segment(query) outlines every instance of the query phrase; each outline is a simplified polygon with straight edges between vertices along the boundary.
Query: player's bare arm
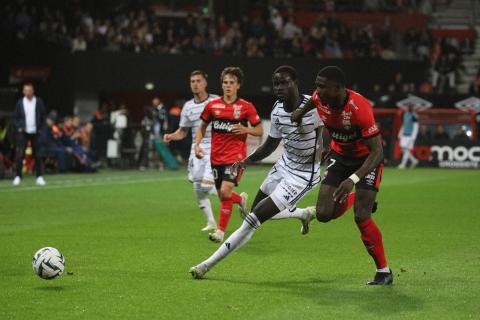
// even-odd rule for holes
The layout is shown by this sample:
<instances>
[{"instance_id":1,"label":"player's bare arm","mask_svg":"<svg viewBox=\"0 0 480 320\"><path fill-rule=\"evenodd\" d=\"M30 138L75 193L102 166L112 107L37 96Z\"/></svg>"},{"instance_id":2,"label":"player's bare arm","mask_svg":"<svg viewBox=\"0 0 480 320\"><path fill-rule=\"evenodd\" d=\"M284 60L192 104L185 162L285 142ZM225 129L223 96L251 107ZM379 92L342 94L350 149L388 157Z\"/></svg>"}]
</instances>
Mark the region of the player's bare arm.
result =
<instances>
[{"instance_id":1,"label":"player's bare arm","mask_svg":"<svg viewBox=\"0 0 480 320\"><path fill-rule=\"evenodd\" d=\"M169 143L170 141L174 141L183 140L186 136L189 131L189 128L185 127L179 127L176 131L170 134L165 134L163 138L163 139L165 143Z\"/></svg>"},{"instance_id":2,"label":"player's bare arm","mask_svg":"<svg viewBox=\"0 0 480 320\"><path fill-rule=\"evenodd\" d=\"M370 152L368 156L362 166L351 176L342 182L336 190L333 195L334 201L343 202L346 198L353 188L356 182L377 167L384 157L382 143L380 135L375 136L371 137L364 140L365 144L368 148Z\"/></svg>"},{"instance_id":3,"label":"player's bare arm","mask_svg":"<svg viewBox=\"0 0 480 320\"><path fill-rule=\"evenodd\" d=\"M246 167L247 165L263 159L270 155L278 146L282 138L275 138L268 136L264 143L260 146L251 154L245 159L239 161L233 164L232 167L233 170L237 170L241 167Z\"/></svg>"},{"instance_id":4,"label":"player's bare arm","mask_svg":"<svg viewBox=\"0 0 480 320\"><path fill-rule=\"evenodd\" d=\"M248 127L244 126L241 124L237 124L233 125L232 132L232 133L237 134L249 134L253 136L262 136L263 134L263 127L261 123L259 123L259 124L253 127Z\"/></svg>"},{"instance_id":5,"label":"player's bare arm","mask_svg":"<svg viewBox=\"0 0 480 320\"><path fill-rule=\"evenodd\" d=\"M301 121L305 114L312 110L316 108L315 104L313 102L311 98L302 108L298 108L292 112L291 118L291 122L294 123L296 123L298 126L301 122Z\"/></svg>"},{"instance_id":6,"label":"player's bare arm","mask_svg":"<svg viewBox=\"0 0 480 320\"><path fill-rule=\"evenodd\" d=\"M323 130L324 126L320 126L317 130L318 130L317 142L316 143L316 148L313 161L314 160L316 160L320 159L322 163L323 161L324 154L323 141Z\"/></svg>"},{"instance_id":7,"label":"player's bare arm","mask_svg":"<svg viewBox=\"0 0 480 320\"><path fill-rule=\"evenodd\" d=\"M208 127L208 123L204 121L202 121L200 125L199 129L195 138L195 153L196 157L200 159L204 157L204 153L200 146L200 144L202 140L205 135L207 127Z\"/></svg>"}]
</instances>

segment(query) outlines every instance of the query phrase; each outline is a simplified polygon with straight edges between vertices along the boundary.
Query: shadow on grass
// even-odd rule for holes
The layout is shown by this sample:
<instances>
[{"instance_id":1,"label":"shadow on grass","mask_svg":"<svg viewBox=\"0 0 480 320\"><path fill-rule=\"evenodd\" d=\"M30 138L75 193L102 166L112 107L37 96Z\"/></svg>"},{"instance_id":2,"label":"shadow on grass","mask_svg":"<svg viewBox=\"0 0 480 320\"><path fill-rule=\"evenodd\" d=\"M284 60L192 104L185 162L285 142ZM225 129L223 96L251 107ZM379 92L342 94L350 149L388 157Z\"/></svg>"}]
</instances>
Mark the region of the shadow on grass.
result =
<instances>
[{"instance_id":1,"label":"shadow on grass","mask_svg":"<svg viewBox=\"0 0 480 320\"><path fill-rule=\"evenodd\" d=\"M417 311L423 309L424 302L416 296L410 296L403 293L398 290L395 285L391 286L368 286L364 285L352 288L340 288L345 285L342 281L328 280L317 278L313 278L296 281L248 281L218 278L208 278L207 281L223 282L227 283L249 285L264 289L271 288L289 294L305 298L310 300L314 303L323 306L341 307L341 306L358 308L362 312L380 316L392 315L399 313Z\"/></svg>"}]
</instances>

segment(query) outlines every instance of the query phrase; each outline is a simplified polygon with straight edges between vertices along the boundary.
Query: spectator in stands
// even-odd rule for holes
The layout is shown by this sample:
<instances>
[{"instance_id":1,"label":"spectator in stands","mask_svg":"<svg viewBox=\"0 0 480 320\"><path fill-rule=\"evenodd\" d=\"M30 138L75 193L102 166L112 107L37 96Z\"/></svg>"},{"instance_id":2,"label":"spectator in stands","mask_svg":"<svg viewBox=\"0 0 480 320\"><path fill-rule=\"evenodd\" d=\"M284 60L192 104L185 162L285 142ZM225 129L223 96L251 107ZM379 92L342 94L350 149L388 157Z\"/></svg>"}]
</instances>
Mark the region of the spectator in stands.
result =
<instances>
[{"instance_id":1,"label":"spectator in stands","mask_svg":"<svg viewBox=\"0 0 480 320\"><path fill-rule=\"evenodd\" d=\"M425 94L429 94L433 93L433 87L431 83L427 80L425 80L421 83L420 84L418 90L419 92Z\"/></svg>"},{"instance_id":2,"label":"spectator in stands","mask_svg":"<svg viewBox=\"0 0 480 320\"><path fill-rule=\"evenodd\" d=\"M476 76L472 82L469 89L470 94L478 96L480 95L480 69L479 69L476 75Z\"/></svg>"},{"instance_id":3,"label":"spectator in stands","mask_svg":"<svg viewBox=\"0 0 480 320\"><path fill-rule=\"evenodd\" d=\"M107 142L110 136L112 129L109 120L108 107L108 103L103 103L95 113L90 121L93 127L92 130L92 136L91 140L92 144L92 151L95 155L98 161L105 161L106 157L107 146Z\"/></svg>"},{"instance_id":4,"label":"spectator in stands","mask_svg":"<svg viewBox=\"0 0 480 320\"><path fill-rule=\"evenodd\" d=\"M289 17L287 21L283 27L281 34L284 42L284 46L287 53L290 47L291 47L291 43L295 36L299 35L300 36L302 35L302 31L300 27L299 26L295 24L294 19L293 17Z\"/></svg>"},{"instance_id":5,"label":"spectator in stands","mask_svg":"<svg viewBox=\"0 0 480 320\"><path fill-rule=\"evenodd\" d=\"M172 141L169 143L169 147L179 163L185 163L186 159L188 159L189 155L190 144L187 144L187 141L183 140L178 141ZM180 121L181 110L182 110L180 106L184 104L184 101L177 101L176 104L169 109L169 132L173 133L178 129Z\"/></svg>"},{"instance_id":6,"label":"spectator in stands","mask_svg":"<svg viewBox=\"0 0 480 320\"><path fill-rule=\"evenodd\" d=\"M447 132L446 131L444 126L440 124L441 125L437 125L436 130L433 137L435 141L449 140L450 138Z\"/></svg>"},{"instance_id":7,"label":"spectator in stands","mask_svg":"<svg viewBox=\"0 0 480 320\"><path fill-rule=\"evenodd\" d=\"M169 122L168 111L165 107L163 102L157 97L152 98L152 109L154 120L153 135L154 133L155 138L160 138L161 140L163 136L169 129Z\"/></svg>"},{"instance_id":8,"label":"spectator in stands","mask_svg":"<svg viewBox=\"0 0 480 320\"><path fill-rule=\"evenodd\" d=\"M15 129L17 133L16 142L18 150L16 162L16 175L13 181L13 185L17 186L21 183L23 167L23 161L25 157L25 151L29 142L32 149L32 154L35 160L36 184L43 187L46 183L43 177L43 168L40 153L42 147L41 142L42 133L46 125L46 113L44 104L41 98L34 96L34 86L30 83L26 83L23 87L23 93L24 97L18 100L15 108L13 117L15 122Z\"/></svg>"},{"instance_id":9,"label":"spectator in stands","mask_svg":"<svg viewBox=\"0 0 480 320\"><path fill-rule=\"evenodd\" d=\"M417 141L421 143L425 143L431 141L432 138L430 130L428 125L424 124L422 124L421 126L420 124L419 132L417 137Z\"/></svg>"},{"instance_id":10,"label":"spectator in stands","mask_svg":"<svg viewBox=\"0 0 480 320\"><path fill-rule=\"evenodd\" d=\"M153 131L155 122L153 108L152 106L148 106L144 108L144 117L141 123L141 132L140 130L142 141L138 157L138 162L139 170L142 171L146 170L149 166L150 152L152 148L154 137Z\"/></svg>"},{"instance_id":11,"label":"spectator in stands","mask_svg":"<svg viewBox=\"0 0 480 320\"><path fill-rule=\"evenodd\" d=\"M277 32L281 32L281 30L283 27L283 18L280 14L278 10L279 9L273 8L275 7L271 7L269 8L270 12L270 21L274 27L274 28Z\"/></svg>"},{"instance_id":12,"label":"spectator in stands","mask_svg":"<svg viewBox=\"0 0 480 320\"><path fill-rule=\"evenodd\" d=\"M409 86L408 84L404 82L403 78L403 74L401 72L397 72L394 76L393 82L388 86L388 91L394 93L405 93L410 91Z\"/></svg>"},{"instance_id":13,"label":"spectator in stands","mask_svg":"<svg viewBox=\"0 0 480 320\"><path fill-rule=\"evenodd\" d=\"M456 129L452 140L456 143L460 144L461 145L467 144L471 142L471 140L466 133L464 128L462 126L458 126Z\"/></svg>"},{"instance_id":14,"label":"spectator in stands","mask_svg":"<svg viewBox=\"0 0 480 320\"><path fill-rule=\"evenodd\" d=\"M57 115L55 111L51 111L48 115L46 119L47 124L46 137L46 154L48 158L54 159L57 165L58 172L63 173L67 172L71 169L71 165L73 160L71 153L68 152L65 147L62 143L62 131L56 123L57 119Z\"/></svg>"}]
</instances>

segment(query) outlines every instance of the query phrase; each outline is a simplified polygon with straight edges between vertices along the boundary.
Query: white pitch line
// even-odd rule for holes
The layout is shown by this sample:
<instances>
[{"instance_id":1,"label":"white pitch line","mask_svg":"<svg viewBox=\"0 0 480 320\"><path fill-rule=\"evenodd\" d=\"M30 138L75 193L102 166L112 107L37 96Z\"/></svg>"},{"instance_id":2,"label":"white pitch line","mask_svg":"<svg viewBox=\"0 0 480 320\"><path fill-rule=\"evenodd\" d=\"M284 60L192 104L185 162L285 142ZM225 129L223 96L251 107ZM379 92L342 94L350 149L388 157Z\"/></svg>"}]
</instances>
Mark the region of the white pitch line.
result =
<instances>
[{"instance_id":1,"label":"white pitch line","mask_svg":"<svg viewBox=\"0 0 480 320\"><path fill-rule=\"evenodd\" d=\"M0 190L0 194L10 192L19 192L36 190L43 190L64 189L80 187L92 187L96 186L117 185L125 185L137 183L150 183L155 182L170 181L183 180L187 181L186 177L180 176L176 177L170 177L154 179L148 179L130 180L120 179L117 181L109 180L97 183L86 183L76 184L56 185L38 186L24 187L14 188L10 188L6 190ZM84 180L80 180L80 182L84 182Z\"/></svg>"}]
</instances>

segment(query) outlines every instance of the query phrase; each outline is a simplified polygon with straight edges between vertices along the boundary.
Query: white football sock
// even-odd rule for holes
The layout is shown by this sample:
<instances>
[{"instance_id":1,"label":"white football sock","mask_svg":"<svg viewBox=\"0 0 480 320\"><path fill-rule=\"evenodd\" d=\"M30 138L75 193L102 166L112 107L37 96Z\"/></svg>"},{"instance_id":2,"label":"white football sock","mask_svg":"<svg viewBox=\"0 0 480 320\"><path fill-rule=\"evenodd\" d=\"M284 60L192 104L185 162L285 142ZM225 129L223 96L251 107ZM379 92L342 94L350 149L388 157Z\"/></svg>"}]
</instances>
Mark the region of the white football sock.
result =
<instances>
[{"instance_id":1,"label":"white football sock","mask_svg":"<svg viewBox=\"0 0 480 320\"><path fill-rule=\"evenodd\" d=\"M206 265L209 270L224 258L237 249L244 245L253 235L256 229L260 226L260 222L254 213L250 213L244 220L241 226L227 238L223 244L207 259L201 263Z\"/></svg>"},{"instance_id":2,"label":"white football sock","mask_svg":"<svg viewBox=\"0 0 480 320\"><path fill-rule=\"evenodd\" d=\"M387 267L379 269L376 269L376 272L386 273L390 273L390 269L387 265Z\"/></svg>"},{"instance_id":3,"label":"white football sock","mask_svg":"<svg viewBox=\"0 0 480 320\"><path fill-rule=\"evenodd\" d=\"M209 225L216 226L216 223L213 215L211 203L208 197L208 192L207 192L203 189L199 183L194 183L193 185L194 191L199 207L202 211Z\"/></svg>"},{"instance_id":4,"label":"white football sock","mask_svg":"<svg viewBox=\"0 0 480 320\"><path fill-rule=\"evenodd\" d=\"M284 219L292 218L303 219L307 212L307 209L303 208L296 208L292 211L291 211L287 208L277 214L271 218L273 220Z\"/></svg>"}]
</instances>

